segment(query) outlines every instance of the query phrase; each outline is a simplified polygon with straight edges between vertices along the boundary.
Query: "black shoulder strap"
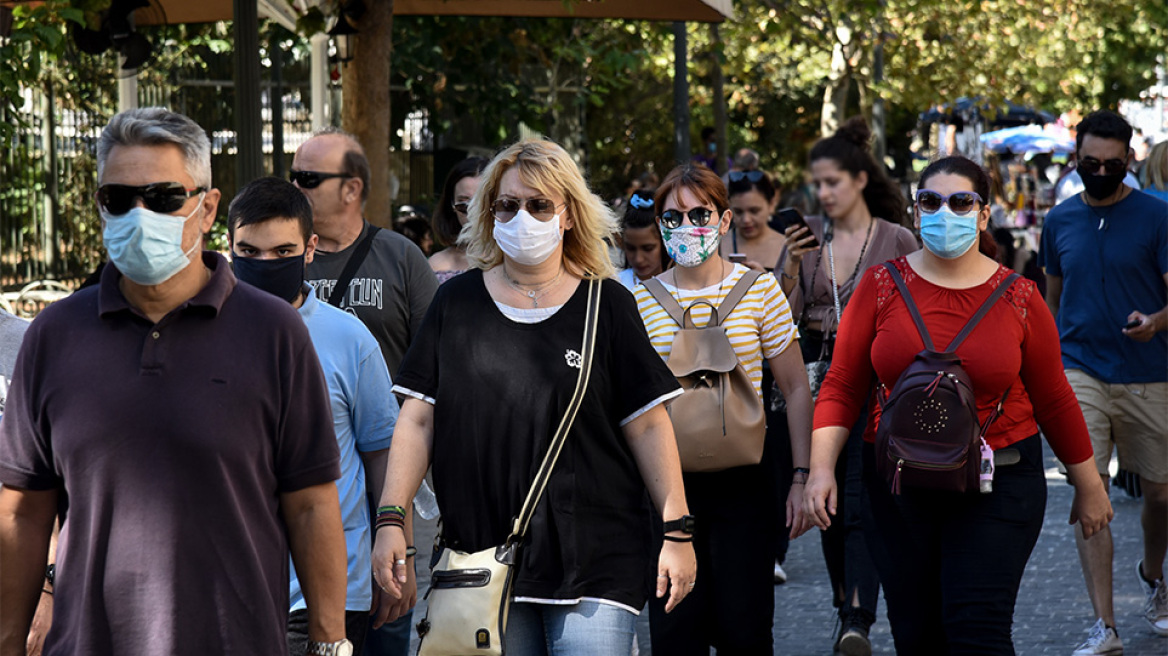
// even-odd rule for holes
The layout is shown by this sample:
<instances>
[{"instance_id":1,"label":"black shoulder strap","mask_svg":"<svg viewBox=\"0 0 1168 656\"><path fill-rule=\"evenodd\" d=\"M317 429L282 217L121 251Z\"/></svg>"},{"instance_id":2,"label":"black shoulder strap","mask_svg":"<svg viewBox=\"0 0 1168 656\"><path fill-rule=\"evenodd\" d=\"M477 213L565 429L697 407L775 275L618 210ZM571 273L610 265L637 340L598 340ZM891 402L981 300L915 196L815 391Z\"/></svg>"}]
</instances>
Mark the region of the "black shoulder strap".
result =
<instances>
[{"instance_id":1,"label":"black shoulder strap","mask_svg":"<svg viewBox=\"0 0 1168 656\"><path fill-rule=\"evenodd\" d=\"M358 244L348 259L328 300L329 304L338 308L357 270L367 256L376 235L381 229L380 227L370 224L369 229L364 237Z\"/></svg>"},{"instance_id":2,"label":"black shoulder strap","mask_svg":"<svg viewBox=\"0 0 1168 656\"><path fill-rule=\"evenodd\" d=\"M1019 274L1012 272L1002 283L998 285L970 319L960 332L955 337L946 350L951 353L955 351L984 317L995 303L1008 289L1019 276Z\"/></svg>"},{"instance_id":3,"label":"black shoulder strap","mask_svg":"<svg viewBox=\"0 0 1168 656\"><path fill-rule=\"evenodd\" d=\"M930 351L936 351L934 344L916 305L907 287L903 278L893 262L889 261L882 264L889 272L891 277L895 283L905 304L908 309L921 337L926 349Z\"/></svg>"},{"instance_id":4,"label":"black shoulder strap","mask_svg":"<svg viewBox=\"0 0 1168 656\"><path fill-rule=\"evenodd\" d=\"M641 283L657 301L668 315L680 326L684 325L684 311L674 298L657 278L651 278Z\"/></svg>"}]
</instances>

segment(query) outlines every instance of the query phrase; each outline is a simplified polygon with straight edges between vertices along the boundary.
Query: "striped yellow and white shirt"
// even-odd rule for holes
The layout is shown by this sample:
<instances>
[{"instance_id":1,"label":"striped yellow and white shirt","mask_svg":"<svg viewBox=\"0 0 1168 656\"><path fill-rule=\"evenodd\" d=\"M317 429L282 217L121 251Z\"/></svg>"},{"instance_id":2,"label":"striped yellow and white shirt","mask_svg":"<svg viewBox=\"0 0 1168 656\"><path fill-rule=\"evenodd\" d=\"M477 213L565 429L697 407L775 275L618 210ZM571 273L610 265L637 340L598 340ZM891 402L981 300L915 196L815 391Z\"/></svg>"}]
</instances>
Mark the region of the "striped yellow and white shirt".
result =
<instances>
[{"instance_id":1,"label":"striped yellow and white shirt","mask_svg":"<svg viewBox=\"0 0 1168 656\"><path fill-rule=\"evenodd\" d=\"M773 275L765 274L758 278L723 323L732 346L740 362L748 374L757 392L761 395L761 387L763 362L779 355L799 337L787 301ZM669 358L675 333L681 329L643 285L638 285L634 291L640 313L654 349L666 362ZM735 263L732 273L719 284L696 290L679 289L667 282L672 276L659 278L668 292L676 298L683 309L699 299L720 305L737 282L748 269ZM691 316L695 326L704 326L710 319L710 308L704 304L694 307Z\"/></svg>"}]
</instances>

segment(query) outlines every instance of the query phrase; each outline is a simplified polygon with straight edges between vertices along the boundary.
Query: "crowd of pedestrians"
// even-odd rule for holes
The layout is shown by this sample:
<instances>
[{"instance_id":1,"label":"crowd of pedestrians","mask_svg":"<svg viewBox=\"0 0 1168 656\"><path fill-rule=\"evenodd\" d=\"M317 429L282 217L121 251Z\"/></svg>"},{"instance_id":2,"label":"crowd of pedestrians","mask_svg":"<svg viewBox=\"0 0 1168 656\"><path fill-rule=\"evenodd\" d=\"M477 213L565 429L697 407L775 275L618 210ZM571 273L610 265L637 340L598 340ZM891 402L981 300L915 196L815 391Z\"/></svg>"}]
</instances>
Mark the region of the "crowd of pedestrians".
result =
<instances>
[{"instance_id":1,"label":"crowd of pedestrians","mask_svg":"<svg viewBox=\"0 0 1168 656\"><path fill-rule=\"evenodd\" d=\"M414 616L417 568L431 566L430 546L415 544L413 500L433 485L442 519L436 552L517 547L499 634L478 628L475 639L513 655L772 654L775 585L789 542L818 526L838 629L822 651L866 656L882 590L897 654L1010 655L1015 601L1047 507L1041 439L1050 444L1075 492L1068 515L1096 618L1073 656L1122 654L1113 605L1110 475L1113 452L1142 491L1143 558L1127 565L1144 592L1147 630L1168 637L1168 202L1168 144L1153 146L1140 172L1145 192L1127 184L1132 128L1116 113L1096 111L1077 126L1076 171L1083 187L1046 215L1038 258L1046 291L994 259L988 172L960 155L932 161L908 201L868 149L868 126L854 118L810 149L808 215L780 206L780 190L752 150L741 149L724 177L717 174L711 131L700 157L620 199L621 218L591 190L570 155L551 141L532 138L452 167L431 224L441 251L427 259L415 242L366 220L370 168L360 142L338 129L324 129L297 149L289 180L262 178L242 187L226 211L230 260L202 246L222 200L211 182L209 138L190 118L149 107L115 115L99 139L96 208L109 261L92 285L49 307L29 325L0 314L0 654L406 654L415 621L425 642L430 622ZM651 643L637 644L635 626L639 613L648 612Z\"/></svg>"}]
</instances>

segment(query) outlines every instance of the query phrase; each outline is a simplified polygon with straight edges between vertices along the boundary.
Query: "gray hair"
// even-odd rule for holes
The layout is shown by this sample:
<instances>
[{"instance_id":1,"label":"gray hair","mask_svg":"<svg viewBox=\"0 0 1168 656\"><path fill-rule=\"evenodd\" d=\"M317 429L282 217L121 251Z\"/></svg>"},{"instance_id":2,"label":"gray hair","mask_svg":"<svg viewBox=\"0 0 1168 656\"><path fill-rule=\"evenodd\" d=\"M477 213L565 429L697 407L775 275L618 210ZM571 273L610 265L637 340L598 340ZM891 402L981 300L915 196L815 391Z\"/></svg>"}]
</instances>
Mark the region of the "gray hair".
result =
<instances>
[{"instance_id":1,"label":"gray hair","mask_svg":"<svg viewBox=\"0 0 1168 656\"><path fill-rule=\"evenodd\" d=\"M150 107L128 110L115 115L102 132L97 148L98 177L100 181L109 152L116 146L151 146L173 144L181 150L187 171L197 187L212 188L210 152L210 142L205 131L187 116L159 107Z\"/></svg>"}]
</instances>

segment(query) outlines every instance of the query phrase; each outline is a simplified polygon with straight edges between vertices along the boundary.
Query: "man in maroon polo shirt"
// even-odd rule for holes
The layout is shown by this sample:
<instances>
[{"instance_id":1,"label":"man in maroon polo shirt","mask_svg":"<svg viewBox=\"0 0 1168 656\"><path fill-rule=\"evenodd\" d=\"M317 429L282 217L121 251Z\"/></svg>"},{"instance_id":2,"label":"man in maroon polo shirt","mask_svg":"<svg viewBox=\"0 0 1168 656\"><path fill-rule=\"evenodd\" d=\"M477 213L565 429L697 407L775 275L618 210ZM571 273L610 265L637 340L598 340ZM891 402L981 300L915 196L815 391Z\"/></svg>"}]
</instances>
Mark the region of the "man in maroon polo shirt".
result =
<instances>
[{"instance_id":1,"label":"man in maroon polo shirt","mask_svg":"<svg viewBox=\"0 0 1168 656\"><path fill-rule=\"evenodd\" d=\"M289 548L301 578L309 612L310 653L345 654L352 650L344 639L345 546L334 479L339 476L338 453L323 375L304 324L289 304L236 281L223 257L201 250L202 236L213 224L220 195L211 185L209 143L203 130L186 117L156 107L119 113L104 130L98 148L98 208L110 261L98 285L78 292L46 310L30 328L17 361L0 433L0 655L21 654L42 581L53 518L60 512L61 526L55 569L53 622L45 643L44 654L285 654Z\"/></svg>"}]
</instances>

